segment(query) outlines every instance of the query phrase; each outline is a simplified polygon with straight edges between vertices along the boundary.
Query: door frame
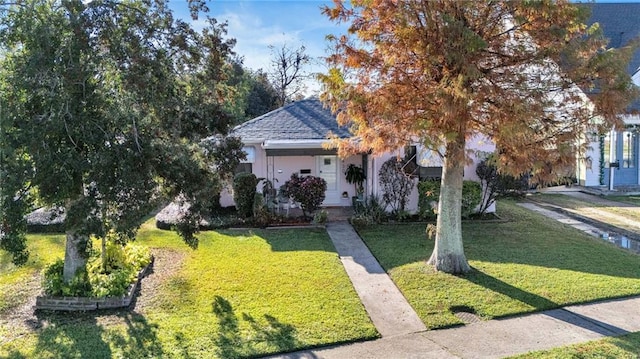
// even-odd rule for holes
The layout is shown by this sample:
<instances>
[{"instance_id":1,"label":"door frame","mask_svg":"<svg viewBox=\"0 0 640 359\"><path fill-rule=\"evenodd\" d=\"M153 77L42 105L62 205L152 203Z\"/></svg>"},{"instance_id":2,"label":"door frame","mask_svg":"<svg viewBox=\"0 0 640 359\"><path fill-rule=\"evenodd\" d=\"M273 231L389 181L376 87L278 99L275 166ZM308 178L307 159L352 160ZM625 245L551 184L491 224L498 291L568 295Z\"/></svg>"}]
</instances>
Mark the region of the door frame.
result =
<instances>
[{"instance_id":1,"label":"door frame","mask_svg":"<svg viewBox=\"0 0 640 359\"><path fill-rule=\"evenodd\" d=\"M326 206L331 205L340 205L341 201L340 182L341 182L339 174L340 175L339 160L337 155L321 155L315 156L316 172L317 176L324 179L321 168L325 165L319 161L324 161L325 158L331 158L335 172L335 189L328 188L325 192L325 199L322 204Z\"/></svg>"}]
</instances>

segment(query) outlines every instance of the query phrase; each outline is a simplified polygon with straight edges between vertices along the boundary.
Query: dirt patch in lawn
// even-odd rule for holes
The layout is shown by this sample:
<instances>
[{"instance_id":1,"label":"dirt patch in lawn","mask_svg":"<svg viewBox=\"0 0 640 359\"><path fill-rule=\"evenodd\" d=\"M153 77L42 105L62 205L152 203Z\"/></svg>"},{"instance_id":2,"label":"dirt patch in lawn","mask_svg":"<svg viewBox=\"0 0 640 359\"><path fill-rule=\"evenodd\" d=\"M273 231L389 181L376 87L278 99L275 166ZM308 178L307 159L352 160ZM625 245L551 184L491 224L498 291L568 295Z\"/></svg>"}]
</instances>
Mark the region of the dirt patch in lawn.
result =
<instances>
[{"instance_id":1,"label":"dirt patch in lawn","mask_svg":"<svg viewBox=\"0 0 640 359\"><path fill-rule=\"evenodd\" d=\"M151 307L155 307L161 297L160 293L165 282L172 277L176 275L182 266L186 255L185 253L169 249L152 249L152 253L155 258L151 272L141 280L139 292L131 308L136 312L142 314Z\"/></svg>"},{"instance_id":2,"label":"dirt patch in lawn","mask_svg":"<svg viewBox=\"0 0 640 359\"><path fill-rule=\"evenodd\" d=\"M26 302L18 306L9 309L0 315L0 328L10 328L12 337L0 341L1 345L28 333L49 326L52 322L56 325L67 325L75 323L92 322L101 325L114 325L125 323L130 315L141 315L154 306L160 295L163 283L177 273L183 264L185 253L168 249L155 249L150 250L155 258L152 270L142 281L132 305L128 308L90 312L67 312L35 311L35 297L42 292L41 281L41 274L37 273L20 285L20 294L15 298L27 298Z\"/></svg>"}]
</instances>

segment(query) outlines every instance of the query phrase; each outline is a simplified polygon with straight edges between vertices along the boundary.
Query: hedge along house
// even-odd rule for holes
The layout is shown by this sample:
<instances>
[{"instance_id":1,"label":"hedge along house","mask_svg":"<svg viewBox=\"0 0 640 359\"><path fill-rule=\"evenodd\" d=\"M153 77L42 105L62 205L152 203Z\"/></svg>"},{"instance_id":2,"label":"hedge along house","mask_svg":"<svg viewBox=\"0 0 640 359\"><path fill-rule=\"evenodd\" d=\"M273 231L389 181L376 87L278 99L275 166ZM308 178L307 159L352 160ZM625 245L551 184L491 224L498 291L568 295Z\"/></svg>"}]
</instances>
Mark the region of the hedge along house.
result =
<instances>
[{"instance_id":1,"label":"hedge along house","mask_svg":"<svg viewBox=\"0 0 640 359\"><path fill-rule=\"evenodd\" d=\"M377 177L383 163L390 158L406 157L418 166L416 179L439 179L442 172L442 163L431 151L423 149L419 146L407 146L406 152L388 153L381 156L374 156L364 153L355 155L342 159L338 157L336 149L326 149L326 145L330 143L329 134L333 134L341 138L348 138L352 136L347 128L338 126L335 116L317 99L307 99L294 102L244 123L234 128L232 134L242 139L247 158L239 167L238 172L249 172L271 181L276 189L281 186L295 173L301 176L317 176L327 180L327 189L323 206L331 206L344 207L352 205L351 197L356 195L355 185L347 182L345 171L352 164L363 168L366 175L364 186L364 193L382 196L382 190ZM495 147L492 143L475 138L468 141L468 146L479 152L493 152ZM474 161L465 167L465 179L478 180L475 171L477 161L474 157ZM412 212L417 211L418 195L415 186L406 209ZM225 206L233 204L233 197L229 190L221 197L221 204Z\"/></svg>"},{"instance_id":2,"label":"hedge along house","mask_svg":"<svg viewBox=\"0 0 640 359\"><path fill-rule=\"evenodd\" d=\"M610 189L620 186L627 186L634 187L640 185L640 98L628 107L627 112L621 115L625 125L624 129L612 130L607 133L598 135L594 133L589 133L590 149L583 158L578 160L576 175L578 184L584 186L606 186ZM631 40L640 36L640 3L596 3L585 5L591 7L591 16L588 24L599 23L605 37L609 38L609 46L614 48L626 45ZM630 62L628 70L636 86L640 86L640 50L637 50Z\"/></svg>"}]
</instances>

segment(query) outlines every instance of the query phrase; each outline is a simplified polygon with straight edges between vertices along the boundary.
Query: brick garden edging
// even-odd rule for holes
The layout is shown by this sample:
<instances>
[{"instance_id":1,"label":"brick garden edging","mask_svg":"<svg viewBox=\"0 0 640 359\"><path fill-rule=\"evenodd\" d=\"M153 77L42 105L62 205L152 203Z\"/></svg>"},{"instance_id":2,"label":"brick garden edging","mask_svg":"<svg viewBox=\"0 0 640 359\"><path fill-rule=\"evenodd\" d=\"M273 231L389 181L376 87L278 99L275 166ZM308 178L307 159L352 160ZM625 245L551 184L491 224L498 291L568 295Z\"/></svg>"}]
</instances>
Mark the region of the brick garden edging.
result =
<instances>
[{"instance_id":1,"label":"brick garden edging","mask_svg":"<svg viewBox=\"0 0 640 359\"><path fill-rule=\"evenodd\" d=\"M106 297L102 298L82 297L60 297L38 296L36 300L35 310L41 310L70 311L90 311L104 309L109 309L126 307L130 306L140 282L142 278L148 274L154 262L154 258L152 255L151 262L139 272L135 282L130 285L126 295L121 297Z\"/></svg>"}]
</instances>

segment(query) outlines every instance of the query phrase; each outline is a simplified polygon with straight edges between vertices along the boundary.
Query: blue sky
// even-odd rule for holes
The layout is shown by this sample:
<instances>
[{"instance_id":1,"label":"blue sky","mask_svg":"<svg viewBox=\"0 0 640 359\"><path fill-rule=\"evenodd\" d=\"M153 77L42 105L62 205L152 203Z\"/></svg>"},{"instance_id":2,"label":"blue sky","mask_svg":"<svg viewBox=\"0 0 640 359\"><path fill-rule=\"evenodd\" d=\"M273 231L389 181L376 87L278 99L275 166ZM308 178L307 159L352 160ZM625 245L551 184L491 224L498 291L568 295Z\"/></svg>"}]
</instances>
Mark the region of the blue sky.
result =
<instances>
[{"instance_id":1,"label":"blue sky","mask_svg":"<svg viewBox=\"0 0 640 359\"><path fill-rule=\"evenodd\" d=\"M309 72L326 72L326 67L322 58L328 54L325 36L329 34L341 34L346 32L347 25L332 23L326 16L322 15L320 8L324 5L332 5L331 0L291 0L287 1L277 0L218 0L208 2L211 16L221 22L228 21L228 37L237 39L237 43L234 50L237 54L243 57L245 66L255 70L259 69L268 70L271 56L269 45L280 47L286 43L291 49L303 45L307 48L306 52L314 61L307 68ZM190 20L187 9L186 0L171 0L171 5L177 15ZM318 91L319 86L313 81L308 83L307 95ZM635 2L640 0L599 0L596 2Z\"/></svg>"},{"instance_id":2,"label":"blue sky","mask_svg":"<svg viewBox=\"0 0 640 359\"><path fill-rule=\"evenodd\" d=\"M220 22L226 21L228 25L228 37L238 40L234 49L237 54L243 57L245 66L255 70L261 68L265 70L269 68L271 53L269 45L280 47L284 44L291 48L296 48L303 44L306 48L306 52L312 59L312 63L306 68L310 72L325 72L326 67L322 58L328 54L327 49L328 44L324 37L328 34L341 34L346 32L346 25L333 23L321 13L321 6L326 5L332 5L331 1L304 0L286 1L275 1L271 0L253 1L226 0L221 1L209 1L210 16L215 18ZM179 17L189 18L185 0L172 0L170 4ZM317 91L320 87L314 82L309 82L307 94Z\"/></svg>"}]
</instances>

